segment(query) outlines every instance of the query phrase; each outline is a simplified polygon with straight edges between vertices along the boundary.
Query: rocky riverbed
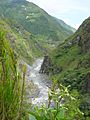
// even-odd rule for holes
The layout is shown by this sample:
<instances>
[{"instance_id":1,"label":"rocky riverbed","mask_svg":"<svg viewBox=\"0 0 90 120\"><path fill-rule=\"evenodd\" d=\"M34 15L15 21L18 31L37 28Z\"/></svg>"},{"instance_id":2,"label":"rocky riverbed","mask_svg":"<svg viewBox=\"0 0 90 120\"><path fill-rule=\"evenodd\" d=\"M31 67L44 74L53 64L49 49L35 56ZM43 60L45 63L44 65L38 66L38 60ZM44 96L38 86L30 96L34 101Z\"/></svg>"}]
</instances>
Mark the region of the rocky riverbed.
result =
<instances>
[{"instance_id":1,"label":"rocky riverbed","mask_svg":"<svg viewBox=\"0 0 90 120\"><path fill-rule=\"evenodd\" d=\"M35 105L41 105L42 103L46 103L48 99L48 92L49 88L51 85L51 81L49 80L47 75L40 74L39 71L41 67L41 65L43 62L43 57L42 59L38 59L34 62L32 66L30 66L26 64L27 66L26 82L25 89L26 87L26 96L27 102L30 102Z\"/></svg>"}]
</instances>

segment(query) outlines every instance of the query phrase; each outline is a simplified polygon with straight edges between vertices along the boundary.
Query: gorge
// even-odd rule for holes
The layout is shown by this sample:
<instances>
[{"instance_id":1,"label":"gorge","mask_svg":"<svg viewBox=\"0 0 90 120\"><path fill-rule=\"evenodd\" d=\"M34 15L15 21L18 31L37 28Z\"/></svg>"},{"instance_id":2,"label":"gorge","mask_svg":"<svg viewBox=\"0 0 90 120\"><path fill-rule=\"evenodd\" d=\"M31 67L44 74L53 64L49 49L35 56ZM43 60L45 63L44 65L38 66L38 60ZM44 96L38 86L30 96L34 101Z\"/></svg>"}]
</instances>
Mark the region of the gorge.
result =
<instances>
[{"instance_id":1,"label":"gorge","mask_svg":"<svg viewBox=\"0 0 90 120\"><path fill-rule=\"evenodd\" d=\"M68 25L62 20L56 18L50 15L45 11L38 6L31 2L24 0L1 0L0 3L0 120L89 120L90 118L90 17L83 21L77 31L72 27ZM54 103L52 108L51 103Z\"/></svg>"}]
</instances>

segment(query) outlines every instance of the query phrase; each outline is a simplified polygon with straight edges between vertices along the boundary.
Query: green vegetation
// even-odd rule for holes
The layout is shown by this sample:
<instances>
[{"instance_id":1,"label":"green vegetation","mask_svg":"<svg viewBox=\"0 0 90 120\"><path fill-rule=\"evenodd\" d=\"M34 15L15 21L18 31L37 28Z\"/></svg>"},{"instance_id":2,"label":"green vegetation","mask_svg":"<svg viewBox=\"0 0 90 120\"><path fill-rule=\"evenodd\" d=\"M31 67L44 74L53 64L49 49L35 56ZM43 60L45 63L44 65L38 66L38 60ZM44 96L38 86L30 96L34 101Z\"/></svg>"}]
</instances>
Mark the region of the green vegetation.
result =
<instances>
[{"instance_id":1,"label":"green vegetation","mask_svg":"<svg viewBox=\"0 0 90 120\"><path fill-rule=\"evenodd\" d=\"M14 52L11 48L9 42L8 43L5 36L6 32L2 30L0 30L0 119L3 120L42 120L71 120L74 118L78 119L78 120L83 117L83 115L78 108L79 103L77 100L77 95L76 96L74 94L70 95L67 88L61 85L58 85L58 91L55 86L56 83L54 83L48 95L48 106L43 105L41 108L35 107L32 105L26 104L24 100L25 84L25 78L26 70L26 66L23 65L22 71L23 75L21 77L19 71L17 55L16 56ZM53 107L52 105L53 103ZM77 94L77 91L76 93Z\"/></svg>"},{"instance_id":2,"label":"green vegetation","mask_svg":"<svg viewBox=\"0 0 90 120\"><path fill-rule=\"evenodd\" d=\"M6 31L6 35L7 41L9 41L11 46L15 51L18 56L29 64L33 63L32 62L35 58L43 56L45 50L44 49L46 48L42 48L41 45L43 43L38 42L34 36L26 31L22 26L19 26L16 24L11 27L10 26L8 22L6 19L2 19L2 17L0 21L0 26L2 29L2 30ZM12 21L10 24L13 24ZM20 31L20 33L17 32ZM49 44L48 47L50 46ZM46 47L47 49L47 46Z\"/></svg>"},{"instance_id":3,"label":"green vegetation","mask_svg":"<svg viewBox=\"0 0 90 120\"><path fill-rule=\"evenodd\" d=\"M7 38L10 42L11 46L21 58L22 59L29 64L31 64L37 57L41 57L47 54L48 53L57 46L57 44L62 42L66 38L71 35L72 35L75 30L75 29L69 26L62 21L55 18L51 16L43 10L36 5L25 0L2 0L0 3L0 24L1 28L7 32Z\"/></svg>"},{"instance_id":4,"label":"green vegetation","mask_svg":"<svg viewBox=\"0 0 90 120\"><path fill-rule=\"evenodd\" d=\"M66 24L61 20L59 20L51 16L43 10L36 5L25 0L12 0L5 3L4 0L0 5L0 10L2 10L1 15L6 18L10 20L12 20L16 22L18 23L16 24L23 26L24 29L30 33L31 33L36 36L36 40L38 36L39 40L41 37L48 43L55 44L53 45L60 43L65 39L71 35L75 32L75 29Z\"/></svg>"},{"instance_id":5,"label":"green vegetation","mask_svg":"<svg viewBox=\"0 0 90 120\"><path fill-rule=\"evenodd\" d=\"M46 120L74 120L72 119L81 120L83 117L83 113L79 110L78 106L79 108L79 99L77 102L78 94L75 90L72 95L69 94L68 89L68 88L63 86L59 84L58 87L58 89L55 88L55 84L54 84L49 92L49 98L48 107L47 107L44 105L43 104L41 108L36 107L30 111L30 116L31 120L43 120L41 119Z\"/></svg>"},{"instance_id":6,"label":"green vegetation","mask_svg":"<svg viewBox=\"0 0 90 120\"><path fill-rule=\"evenodd\" d=\"M12 50L7 42L5 38L4 32L3 31L2 33L0 29L0 118L2 120L7 120L5 119L9 120L11 119L15 120L15 118L19 111L18 112L19 106L19 104L18 104L20 100L19 95L20 97L20 84L19 77L17 69L17 57L16 59Z\"/></svg>"},{"instance_id":7,"label":"green vegetation","mask_svg":"<svg viewBox=\"0 0 90 120\"><path fill-rule=\"evenodd\" d=\"M73 36L75 29L67 25L61 20L59 20L51 16L33 3L30 3L25 0L1 0L0 3L0 61L0 120L90 120L90 17L86 20L83 23ZM48 66L46 64L48 75L50 72L50 78L53 79L53 85L50 90L48 94L48 105L44 105L44 104L40 107L35 106L31 104L26 103L25 96L25 87L26 67L24 64L23 67L19 68L19 63L21 59L24 63L31 64L36 58L41 57L48 54L51 60ZM51 72L55 69L55 73ZM68 38L66 37L71 36ZM59 45L57 44L62 43Z\"/></svg>"},{"instance_id":8,"label":"green vegetation","mask_svg":"<svg viewBox=\"0 0 90 120\"><path fill-rule=\"evenodd\" d=\"M89 18L87 19L86 19L74 35L68 38L64 43L59 45L50 55L50 56L55 69L57 66L62 69L61 70L60 72L51 76L53 78L57 79L58 82L61 83L66 86L71 85L70 91L77 90L78 90L79 94L80 94L79 96L81 99L81 104L80 108L85 112L85 120L89 120L90 119L89 114L90 116L90 101L89 103L87 99L90 99L88 95L90 94L89 86L90 76L90 48L90 35L89 30L90 22L90 18ZM86 98L84 97L87 96ZM84 106L84 110L83 108Z\"/></svg>"}]
</instances>

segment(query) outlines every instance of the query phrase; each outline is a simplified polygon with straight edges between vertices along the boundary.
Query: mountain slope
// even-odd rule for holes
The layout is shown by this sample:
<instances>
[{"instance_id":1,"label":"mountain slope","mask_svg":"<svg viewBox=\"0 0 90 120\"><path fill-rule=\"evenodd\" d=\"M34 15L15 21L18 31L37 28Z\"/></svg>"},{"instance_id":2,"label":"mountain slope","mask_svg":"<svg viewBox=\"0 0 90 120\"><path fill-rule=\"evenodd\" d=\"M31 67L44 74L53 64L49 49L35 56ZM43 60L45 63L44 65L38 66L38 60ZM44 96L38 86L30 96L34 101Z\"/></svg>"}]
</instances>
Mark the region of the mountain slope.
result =
<instances>
[{"instance_id":1,"label":"mountain slope","mask_svg":"<svg viewBox=\"0 0 90 120\"><path fill-rule=\"evenodd\" d=\"M5 18L11 19L15 21L19 24L23 26L25 30L26 29L29 32L37 36L37 39L44 39L44 41L49 41L47 42L52 43L56 41L56 42L59 41L61 42L65 40L64 39L73 34L73 28L69 26L68 25L68 29L66 24L59 20L58 20L55 18L51 16L43 10L36 5L32 3L28 2L24 0L12 0L14 1L9 0L8 3L5 4L5 2L0 4L1 9L3 10L3 14ZM63 25L61 24L63 23Z\"/></svg>"},{"instance_id":2,"label":"mountain slope","mask_svg":"<svg viewBox=\"0 0 90 120\"><path fill-rule=\"evenodd\" d=\"M49 57L47 56L45 56L45 58L44 63L43 63L40 71L41 73L52 74L51 77L57 80L58 83L61 83L65 85L66 86L70 85L70 89L71 91L76 90L80 93L79 98L81 101L80 109L84 112L85 120L86 120L90 119L90 84L90 16L89 18L85 20L76 32L75 34L68 38L65 42L61 44L51 53Z\"/></svg>"},{"instance_id":3,"label":"mountain slope","mask_svg":"<svg viewBox=\"0 0 90 120\"><path fill-rule=\"evenodd\" d=\"M64 27L68 32L72 31L75 32L77 30L75 28L71 27L71 26L66 24L65 22L61 20L56 18L56 19L62 27Z\"/></svg>"},{"instance_id":4,"label":"mountain slope","mask_svg":"<svg viewBox=\"0 0 90 120\"><path fill-rule=\"evenodd\" d=\"M1 31L5 31L6 33L6 39L10 42L11 46L14 50L17 55L18 53L18 57L21 59L22 59L29 64L33 62L32 61L37 57L39 57L43 56L44 52L45 52L45 48L42 48L42 47L41 43L36 40L35 36L26 31L23 27L15 23L15 25L13 24L14 25L9 25L13 23L9 21L8 21L5 19L0 18L0 27ZM11 26L13 27L10 27Z\"/></svg>"},{"instance_id":5,"label":"mountain slope","mask_svg":"<svg viewBox=\"0 0 90 120\"><path fill-rule=\"evenodd\" d=\"M51 66L51 63L50 66L51 68L56 67L57 69L57 65L59 69L60 67L60 72L57 73L60 73L56 76L59 77L56 79L63 81L65 76L72 75L70 76L68 77L72 77L76 77L77 78L75 82L75 86L72 87L78 87L78 88L78 89L86 91L85 90L84 88L83 90L83 86L81 84L82 89L79 88L79 84L77 84L78 75L74 76L72 76L78 73L79 72L80 72L79 75L83 74L87 75L90 71L90 16L89 18L85 20L76 32L75 34L68 38L65 42L61 44L54 50L52 52L50 55L50 59L52 63L53 66ZM70 78L71 81L68 81L73 84L73 79L71 80ZM52 73L54 69L51 69L51 71ZM88 92L90 92L90 91L86 90ZM68 78L67 81L69 80ZM85 82L84 80L83 82ZM83 76L84 78L84 75Z\"/></svg>"}]
</instances>

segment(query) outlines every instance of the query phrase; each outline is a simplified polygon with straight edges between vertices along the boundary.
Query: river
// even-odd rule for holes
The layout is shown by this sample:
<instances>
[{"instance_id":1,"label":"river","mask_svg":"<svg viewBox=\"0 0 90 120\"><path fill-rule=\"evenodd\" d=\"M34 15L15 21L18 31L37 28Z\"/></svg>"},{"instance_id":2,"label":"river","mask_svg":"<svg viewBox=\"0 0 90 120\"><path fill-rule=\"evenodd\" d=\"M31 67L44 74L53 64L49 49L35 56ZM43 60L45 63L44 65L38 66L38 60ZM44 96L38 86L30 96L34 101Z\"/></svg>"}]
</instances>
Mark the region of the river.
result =
<instances>
[{"instance_id":1,"label":"river","mask_svg":"<svg viewBox=\"0 0 90 120\"><path fill-rule=\"evenodd\" d=\"M37 105L42 105L42 103L47 103L48 99L48 92L49 88L51 85L51 81L49 80L47 75L40 74L39 72L41 65L43 61L43 57L42 59L38 59L34 62L32 66L27 65L27 69L26 80L27 78L26 82L27 80L26 85L27 86L26 89L28 101L32 102L32 104Z\"/></svg>"}]
</instances>

